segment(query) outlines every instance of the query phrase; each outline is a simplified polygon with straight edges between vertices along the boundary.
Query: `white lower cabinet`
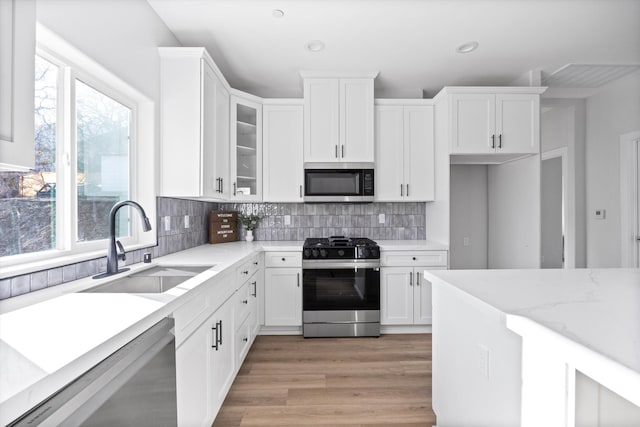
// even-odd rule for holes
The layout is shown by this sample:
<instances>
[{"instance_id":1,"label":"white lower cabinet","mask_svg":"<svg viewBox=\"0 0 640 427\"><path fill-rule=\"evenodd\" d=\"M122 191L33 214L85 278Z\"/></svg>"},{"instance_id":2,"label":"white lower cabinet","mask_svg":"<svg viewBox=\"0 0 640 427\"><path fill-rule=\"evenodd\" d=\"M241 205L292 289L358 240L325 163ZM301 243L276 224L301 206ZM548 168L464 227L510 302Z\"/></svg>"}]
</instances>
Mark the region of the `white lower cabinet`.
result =
<instances>
[{"instance_id":1,"label":"white lower cabinet","mask_svg":"<svg viewBox=\"0 0 640 427\"><path fill-rule=\"evenodd\" d=\"M446 269L448 264L448 251L424 250L418 251L386 251L381 254L381 325L432 325L432 308L431 283L423 278L423 270Z\"/></svg>"},{"instance_id":2,"label":"white lower cabinet","mask_svg":"<svg viewBox=\"0 0 640 427\"><path fill-rule=\"evenodd\" d=\"M269 268L265 269L265 326L302 326L302 268L294 267L296 268Z\"/></svg>"},{"instance_id":3,"label":"white lower cabinet","mask_svg":"<svg viewBox=\"0 0 640 427\"><path fill-rule=\"evenodd\" d=\"M199 286L208 286L208 290L203 291L174 311L176 322L176 375L178 418L178 427L210 426L218 413L237 373L253 342L260 326L258 322L258 291L263 284L262 254L250 258L238 267L235 273L227 272Z\"/></svg>"},{"instance_id":4,"label":"white lower cabinet","mask_svg":"<svg viewBox=\"0 0 640 427\"><path fill-rule=\"evenodd\" d=\"M422 272L432 267L383 267L381 271L381 325L428 325L432 323L431 306L431 284L422 277Z\"/></svg>"},{"instance_id":5,"label":"white lower cabinet","mask_svg":"<svg viewBox=\"0 0 640 427\"><path fill-rule=\"evenodd\" d=\"M233 303L231 298L219 308L176 349L178 421L178 426L199 426L210 425L220 407L233 380L235 372L234 363Z\"/></svg>"}]
</instances>

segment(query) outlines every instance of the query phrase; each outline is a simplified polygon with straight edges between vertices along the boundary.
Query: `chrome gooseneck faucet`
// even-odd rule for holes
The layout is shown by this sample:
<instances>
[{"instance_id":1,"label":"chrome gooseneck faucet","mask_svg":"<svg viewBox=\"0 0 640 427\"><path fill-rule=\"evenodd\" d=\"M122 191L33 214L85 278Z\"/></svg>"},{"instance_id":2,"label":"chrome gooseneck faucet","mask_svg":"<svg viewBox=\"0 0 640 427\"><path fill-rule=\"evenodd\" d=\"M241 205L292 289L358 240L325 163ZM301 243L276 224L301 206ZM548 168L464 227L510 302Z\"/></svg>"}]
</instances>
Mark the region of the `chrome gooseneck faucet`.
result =
<instances>
[{"instance_id":1,"label":"chrome gooseneck faucet","mask_svg":"<svg viewBox=\"0 0 640 427\"><path fill-rule=\"evenodd\" d=\"M109 240L109 245L107 255L107 267L106 272L92 277L95 279L103 278L117 273L129 270L128 268L124 269L118 269L118 258L125 259L125 253L121 242L116 240L116 215L119 209L124 206L131 206L137 209L142 219L142 223L143 231L147 232L152 229L149 219L141 205L136 202L129 200L125 200L115 204L110 211L109 216L109 231L110 235ZM118 247L121 252L119 255L117 249Z\"/></svg>"}]
</instances>

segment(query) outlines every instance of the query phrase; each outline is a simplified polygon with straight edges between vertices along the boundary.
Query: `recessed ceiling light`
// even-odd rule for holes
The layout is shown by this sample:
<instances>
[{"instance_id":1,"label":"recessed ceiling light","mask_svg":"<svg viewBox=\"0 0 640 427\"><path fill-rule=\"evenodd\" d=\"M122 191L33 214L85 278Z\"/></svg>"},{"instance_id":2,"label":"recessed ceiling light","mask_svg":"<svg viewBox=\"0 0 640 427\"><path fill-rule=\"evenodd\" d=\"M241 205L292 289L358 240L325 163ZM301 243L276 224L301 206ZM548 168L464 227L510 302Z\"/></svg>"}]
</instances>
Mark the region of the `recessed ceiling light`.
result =
<instances>
[{"instance_id":1,"label":"recessed ceiling light","mask_svg":"<svg viewBox=\"0 0 640 427\"><path fill-rule=\"evenodd\" d=\"M460 45L455 50L459 53L469 53L477 49L479 45L479 43L475 41L469 41L471 42L464 43Z\"/></svg>"},{"instance_id":2,"label":"recessed ceiling light","mask_svg":"<svg viewBox=\"0 0 640 427\"><path fill-rule=\"evenodd\" d=\"M282 18L284 15L284 11L280 9L274 9L272 12L272 16L275 18Z\"/></svg>"},{"instance_id":3,"label":"recessed ceiling light","mask_svg":"<svg viewBox=\"0 0 640 427\"><path fill-rule=\"evenodd\" d=\"M318 40L314 40L309 42L306 44L307 51L308 50L312 52L318 52L324 49L325 45L322 41Z\"/></svg>"}]
</instances>

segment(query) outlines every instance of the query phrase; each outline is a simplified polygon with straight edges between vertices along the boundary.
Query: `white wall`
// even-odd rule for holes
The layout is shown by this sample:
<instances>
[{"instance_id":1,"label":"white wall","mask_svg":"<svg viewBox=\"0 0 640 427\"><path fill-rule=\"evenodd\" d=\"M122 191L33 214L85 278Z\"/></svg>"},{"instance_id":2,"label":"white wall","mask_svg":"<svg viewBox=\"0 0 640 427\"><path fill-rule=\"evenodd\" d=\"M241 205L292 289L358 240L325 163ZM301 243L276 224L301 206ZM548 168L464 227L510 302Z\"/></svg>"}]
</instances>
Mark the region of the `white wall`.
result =
<instances>
[{"instance_id":1,"label":"white wall","mask_svg":"<svg viewBox=\"0 0 640 427\"><path fill-rule=\"evenodd\" d=\"M162 46L181 46L176 38L145 0L94 0L88 1L66 0L37 0L37 21L46 27L136 89L157 103L159 102L160 86L160 64L157 47Z\"/></svg>"},{"instance_id":2,"label":"white wall","mask_svg":"<svg viewBox=\"0 0 640 427\"><path fill-rule=\"evenodd\" d=\"M566 254L567 258L565 265L569 268L578 268L586 266L586 237L585 166L585 103L583 99L542 99L541 128L541 152L544 153L555 149L567 147L566 172L567 181L565 187L566 191L565 220Z\"/></svg>"},{"instance_id":3,"label":"white wall","mask_svg":"<svg viewBox=\"0 0 640 427\"><path fill-rule=\"evenodd\" d=\"M586 194L587 216L586 220L587 236L587 267L620 267L620 218L619 149L620 135L640 130L640 72L631 75L611 83L586 100ZM596 220L593 213L597 209L606 209L606 220Z\"/></svg>"},{"instance_id":4,"label":"white wall","mask_svg":"<svg viewBox=\"0 0 640 427\"><path fill-rule=\"evenodd\" d=\"M450 269L487 269L488 193L487 165L451 165L450 184ZM464 245L464 238L468 238L468 246Z\"/></svg>"},{"instance_id":5,"label":"white wall","mask_svg":"<svg viewBox=\"0 0 640 427\"><path fill-rule=\"evenodd\" d=\"M488 268L540 268L541 243L540 220L540 155L534 155L525 158L498 165L489 165L488 173Z\"/></svg>"},{"instance_id":6,"label":"white wall","mask_svg":"<svg viewBox=\"0 0 640 427\"><path fill-rule=\"evenodd\" d=\"M434 123L435 127L434 155L435 159L434 165L435 169L435 196L434 201L426 203L426 222L425 227L427 239L449 245L450 235L449 231L450 225L450 189L449 176L450 172L449 161L449 140L448 136L449 120L448 103L445 96L436 103L434 111L435 117Z\"/></svg>"}]
</instances>

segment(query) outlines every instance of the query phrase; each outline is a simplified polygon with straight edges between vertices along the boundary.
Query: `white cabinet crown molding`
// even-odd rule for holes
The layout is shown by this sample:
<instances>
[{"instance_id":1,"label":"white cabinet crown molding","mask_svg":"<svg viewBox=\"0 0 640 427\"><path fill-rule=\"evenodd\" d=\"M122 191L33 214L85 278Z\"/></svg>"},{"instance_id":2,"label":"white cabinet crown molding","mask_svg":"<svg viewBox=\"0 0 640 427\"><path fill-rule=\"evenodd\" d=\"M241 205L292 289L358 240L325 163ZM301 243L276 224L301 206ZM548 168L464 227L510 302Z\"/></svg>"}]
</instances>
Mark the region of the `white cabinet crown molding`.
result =
<instances>
[{"instance_id":1,"label":"white cabinet crown molding","mask_svg":"<svg viewBox=\"0 0 640 427\"><path fill-rule=\"evenodd\" d=\"M299 73L303 79L308 78L346 78L344 79L353 78L368 78L375 79L379 73L378 71L321 71L301 70Z\"/></svg>"},{"instance_id":2,"label":"white cabinet crown molding","mask_svg":"<svg viewBox=\"0 0 640 427\"><path fill-rule=\"evenodd\" d=\"M182 56L187 57L203 57L211 67L218 78L229 92L233 89L230 85L212 57L204 47L159 47L158 49L160 56L168 56L174 58Z\"/></svg>"}]
</instances>

